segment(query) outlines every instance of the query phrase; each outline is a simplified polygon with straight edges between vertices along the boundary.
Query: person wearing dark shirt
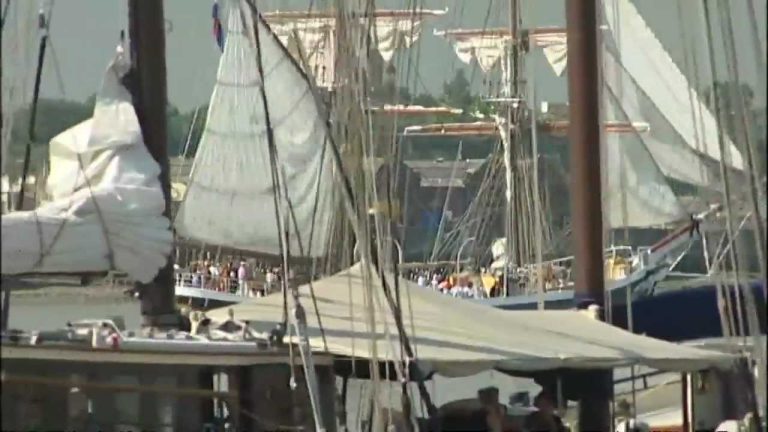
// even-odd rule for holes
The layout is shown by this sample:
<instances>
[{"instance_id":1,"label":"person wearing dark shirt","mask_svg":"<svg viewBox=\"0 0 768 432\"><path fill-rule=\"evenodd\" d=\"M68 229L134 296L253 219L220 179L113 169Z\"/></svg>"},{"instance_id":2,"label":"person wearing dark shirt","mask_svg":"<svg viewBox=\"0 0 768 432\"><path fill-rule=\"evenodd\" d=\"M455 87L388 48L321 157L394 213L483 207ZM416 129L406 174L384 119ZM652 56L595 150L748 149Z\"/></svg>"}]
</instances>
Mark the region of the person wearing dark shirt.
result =
<instances>
[{"instance_id":1,"label":"person wearing dark shirt","mask_svg":"<svg viewBox=\"0 0 768 432\"><path fill-rule=\"evenodd\" d=\"M534 405L538 410L530 414L525 418L524 426L527 431L536 432L565 432L567 431L561 419L555 412L555 402L553 397L544 390L538 394L534 400Z\"/></svg>"}]
</instances>

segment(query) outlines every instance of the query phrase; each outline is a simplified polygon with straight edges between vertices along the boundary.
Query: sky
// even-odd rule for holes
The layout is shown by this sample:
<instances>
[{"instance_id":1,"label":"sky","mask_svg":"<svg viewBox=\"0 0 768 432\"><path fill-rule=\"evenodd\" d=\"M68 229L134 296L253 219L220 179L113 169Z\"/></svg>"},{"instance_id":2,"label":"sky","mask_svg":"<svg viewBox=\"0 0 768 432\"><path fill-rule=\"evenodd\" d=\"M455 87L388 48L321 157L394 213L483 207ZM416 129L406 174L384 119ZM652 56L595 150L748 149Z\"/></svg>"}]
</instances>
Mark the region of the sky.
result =
<instances>
[{"instance_id":1,"label":"sky","mask_svg":"<svg viewBox=\"0 0 768 432\"><path fill-rule=\"evenodd\" d=\"M124 0L54 0L50 39L53 53L46 58L41 92L44 97L83 100L95 92L99 86L102 73L114 51L120 30L126 28L128 3ZM212 36L211 0L165 0L165 13L168 24L166 42L169 101L185 112L208 101L214 83L219 53ZM476 90L483 84L480 69L460 63L447 41L432 34L434 29L507 26L507 0L424 0L419 2L426 8L448 9L447 15L428 20L417 44L395 58L399 70L405 75L406 55L414 59L416 73L409 73L407 86L419 92L426 91L439 95L443 82L452 76L457 68L464 67ZM758 105L765 105L765 77L758 72L760 62L764 72L765 58L766 0L736 0L732 1L740 70L743 79L756 89ZM682 70L686 47L680 36L681 23L695 21L698 4L695 0L632 0ZM540 53L533 53L528 60L528 75L536 78L538 99L564 103L567 99L566 77L556 77ZM524 26L565 26L564 0L523 0L522 6ZM310 0L260 0L256 3L264 10L306 10ZM749 1L755 2L760 33L762 56L756 56L749 25L747 5ZM380 8L407 7L415 0L377 0ZM24 49L34 53L38 39L32 37ZM707 57L701 44L696 48L701 64ZM331 0L315 0L316 9ZM37 6L39 0L16 0ZM693 31L694 39L704 40L703 34ZM11 39L4 37L3 46L4 50ZM4 68L9 60L5 55L3 60Z\"/></svg>"}]
</instances>

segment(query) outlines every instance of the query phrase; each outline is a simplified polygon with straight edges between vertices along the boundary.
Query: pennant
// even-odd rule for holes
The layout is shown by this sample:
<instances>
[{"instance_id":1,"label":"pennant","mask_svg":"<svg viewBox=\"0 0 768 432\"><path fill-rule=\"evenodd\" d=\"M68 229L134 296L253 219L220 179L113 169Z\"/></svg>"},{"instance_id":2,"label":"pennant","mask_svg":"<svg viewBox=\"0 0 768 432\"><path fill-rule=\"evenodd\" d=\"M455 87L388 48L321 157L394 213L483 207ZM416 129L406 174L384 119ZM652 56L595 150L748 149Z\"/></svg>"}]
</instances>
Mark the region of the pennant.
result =
<instances>
[{"instance_id":1,"label":"pennant","mask_svg":"<svg viewBox=\"0 0 768 432\"><path fill-rule=\"evenodd\" d=\"M217 44L220 50L223 51L224 47L224 36L219 14L219 4L216 0L213 5L212 11L213 25L213 34Z\"/></svg>"}]
</instances>

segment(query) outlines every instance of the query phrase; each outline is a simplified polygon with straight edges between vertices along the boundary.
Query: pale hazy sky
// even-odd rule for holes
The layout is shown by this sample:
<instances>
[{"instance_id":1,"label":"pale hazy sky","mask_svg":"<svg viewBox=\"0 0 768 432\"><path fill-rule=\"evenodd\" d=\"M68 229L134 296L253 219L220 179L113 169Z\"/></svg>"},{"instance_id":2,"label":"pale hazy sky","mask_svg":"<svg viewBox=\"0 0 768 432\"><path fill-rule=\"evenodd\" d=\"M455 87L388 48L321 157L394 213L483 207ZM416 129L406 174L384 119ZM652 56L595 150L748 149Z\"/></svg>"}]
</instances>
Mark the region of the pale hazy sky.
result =
<instances>
[{"instance_id":1,"label":"pale hazy sky","mask_svg":"<svg viewBox=\"0 0 768 432\"><path fill-rule=\"evenodd\" d=\"M41 94L48 97L83 100L96 91L103 71L114 51L120 30L126 26L127 8L125 0L55 0L51 35L56 61L51 56L47 57ZM211 0L165 0L165 13L172 26L167 36L167 59L169 100L183 111L208 101L215 77L219 52L212 38ZM419 3L428 8L448 9L448 15L431 19L425 27L420 41L404 55L421 55L418 64L418 79L411 73L410 87L425 88L439 94L442 82L452 76L456 67L463 67L446 41L433 35L433 29L463 27L506 26L506 0L424 0ZM633 0L643 16L681 68L685 50L680 40L681 22L689 22L700 2L693 0ZM764 63L765 50L766 0L730 0L734 7L739 63L744 79L755 87L760 104L765 104L764 77L760 83L747 18L747 1L756 3ZM542 26L564 26L564 0L523 0L524 22ZM530 59L536 72L538 98L555 102L564 102L567 96L566 79L553 74L540 54L534 54ZM266 10L306 10L310 0L261 0L257 3ZM379 7L405 7L415 0L378 0ZM471 67L466 69L478 84L482 79L478 72L472 73ZM58 66L63 84L63 93L55 72L54 63ZM684 18L678 13L677 1L682 2ZM399 56L400 66L404 68L406 56ZM698 59L703 63L705 51L700 50ZM36 4L39 0L17 0ZM316 6L330 1L316 0Z\"/></svg>"}]
</instances>

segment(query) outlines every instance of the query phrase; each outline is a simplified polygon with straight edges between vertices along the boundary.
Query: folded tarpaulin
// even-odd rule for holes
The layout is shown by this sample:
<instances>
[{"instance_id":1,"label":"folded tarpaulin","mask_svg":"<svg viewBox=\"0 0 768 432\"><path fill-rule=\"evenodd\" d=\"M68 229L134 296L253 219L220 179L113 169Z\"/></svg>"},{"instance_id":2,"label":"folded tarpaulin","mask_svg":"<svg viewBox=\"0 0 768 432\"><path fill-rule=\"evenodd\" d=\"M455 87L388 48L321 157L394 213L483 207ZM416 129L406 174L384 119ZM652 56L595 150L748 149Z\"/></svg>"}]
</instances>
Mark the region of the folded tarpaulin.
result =
<instances>
[{"instance_id":1,"label":"folded tarpaulin","mask_svg":"<svg viewBox=\"0 0 768 432\"><path fill-rule=\"evenodd\" d=\"M676 371L691 371L729 365L733 358L726 354L688 347L630 333L599 321L580 311L505 311L446 296L408 281L399 279L404 326L415 350L418 362L426 372L436 372L445 376L468 376L484 370L497 369L513 372L529 372L562 368L585 369L608 368L642 365L661 370ZM401 352L394 320L376 275L359 264L349 269L313 283L319 313L327 344L327 351L334 355L367 359L387 360L400 360ZM283 294L277 293L261 298L250 299L232 307L237 319L249 321L256 330L267 332L283 319ZM310 344L316 352L326 351L308 284L300 287L301 302L306 311ZM367 317L365 297L371 294L375 312L373 325ZM228 318L228 307L209 312L209 316L216 320ZM390 275L388 279L391 284L395 279Z\"/></svg>"}]
</instances>

